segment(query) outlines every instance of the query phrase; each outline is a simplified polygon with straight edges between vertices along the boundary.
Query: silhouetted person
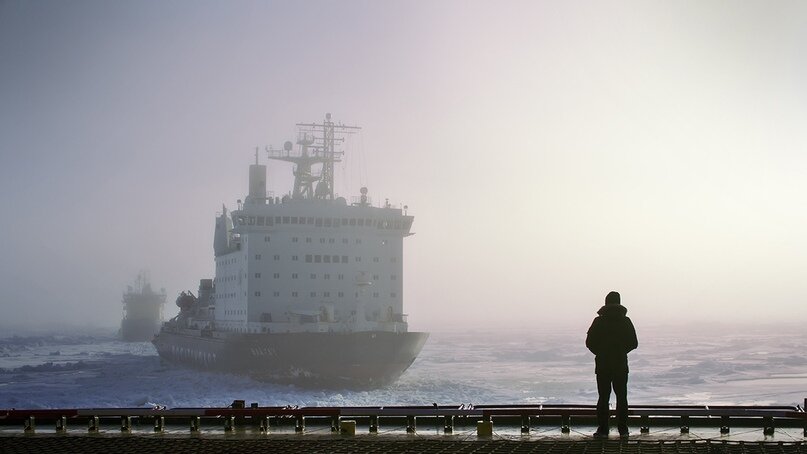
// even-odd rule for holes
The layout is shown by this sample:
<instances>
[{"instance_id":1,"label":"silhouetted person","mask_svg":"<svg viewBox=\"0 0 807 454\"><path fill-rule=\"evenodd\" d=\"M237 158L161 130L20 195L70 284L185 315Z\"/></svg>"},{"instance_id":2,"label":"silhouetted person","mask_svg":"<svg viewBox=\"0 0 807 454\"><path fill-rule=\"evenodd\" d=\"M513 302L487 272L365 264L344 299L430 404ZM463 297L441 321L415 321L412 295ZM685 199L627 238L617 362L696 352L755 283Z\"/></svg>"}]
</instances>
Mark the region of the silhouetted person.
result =
<instances>
[{"instance_id":1,"label":"silhouetted person","mask_svg":"<svg viewBox=\"0 0 807 454\"><path fill-rule=\"evenodd\" d=\"M637 348L638 344L634 326L631 321L626 315L627 309L620 304L620 296L618 292L612 291L605 297L605 305L598 310L598 315L593 321L587 333L586 345L589 350L596 355L595 362L595 370L599 397L597 405L597 413L598 427L595 437L607 437L609 430L609 402L612 387L616 397L618 429L620 436L627 436L629 432L627 424L628 416L627 388L628 374L628 366L627 353Z\"/></svg>"}]
</instances>

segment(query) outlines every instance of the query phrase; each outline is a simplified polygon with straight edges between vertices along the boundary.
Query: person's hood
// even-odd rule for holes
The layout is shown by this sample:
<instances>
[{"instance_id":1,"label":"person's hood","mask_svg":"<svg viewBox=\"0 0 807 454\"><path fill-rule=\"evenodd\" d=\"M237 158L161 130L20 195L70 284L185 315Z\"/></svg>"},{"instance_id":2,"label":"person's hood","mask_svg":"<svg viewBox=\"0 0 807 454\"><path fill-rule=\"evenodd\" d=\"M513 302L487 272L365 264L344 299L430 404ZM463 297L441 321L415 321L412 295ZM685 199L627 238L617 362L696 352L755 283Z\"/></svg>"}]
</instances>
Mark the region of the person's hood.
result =
<instances>
[{"instance_id":1,"label":"person's hood","mask_svg":"<svg viewBox=\"0 0 807 454\"><path fill-rule=\"evenodd\" d=\"M619 304L612 304L610 305L604 305L598 310L597 314L601 316L625 316L627 312L627 308Z\"/></svg>"}]
</instances>

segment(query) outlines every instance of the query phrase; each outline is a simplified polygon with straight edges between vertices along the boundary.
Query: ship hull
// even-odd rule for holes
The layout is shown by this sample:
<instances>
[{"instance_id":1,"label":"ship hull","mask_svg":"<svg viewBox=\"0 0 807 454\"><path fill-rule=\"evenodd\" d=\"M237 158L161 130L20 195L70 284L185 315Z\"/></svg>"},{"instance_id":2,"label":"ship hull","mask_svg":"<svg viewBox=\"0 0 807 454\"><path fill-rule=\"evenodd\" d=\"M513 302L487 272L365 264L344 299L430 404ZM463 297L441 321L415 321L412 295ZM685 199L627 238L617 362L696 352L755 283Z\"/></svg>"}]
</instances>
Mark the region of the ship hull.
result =
<instances>
[{"instance_id":1,"label":"ship hull","mask_svg":"<svg viewBox=\"0 0 807 454\"><path fill-rule=\"evenodd\" d=\"M347 333L302 333L246 334L229 335L225 338L182 333L163 330L152 340L161 358L169 362L182 364L199 369L248 375L259 380L280 383L289 383L305 387L350 388L364 389L382 387L395 381L412 364L428 338L428 333L417 332L397 333L380 331Z\"/></svg>"}]
</instances>

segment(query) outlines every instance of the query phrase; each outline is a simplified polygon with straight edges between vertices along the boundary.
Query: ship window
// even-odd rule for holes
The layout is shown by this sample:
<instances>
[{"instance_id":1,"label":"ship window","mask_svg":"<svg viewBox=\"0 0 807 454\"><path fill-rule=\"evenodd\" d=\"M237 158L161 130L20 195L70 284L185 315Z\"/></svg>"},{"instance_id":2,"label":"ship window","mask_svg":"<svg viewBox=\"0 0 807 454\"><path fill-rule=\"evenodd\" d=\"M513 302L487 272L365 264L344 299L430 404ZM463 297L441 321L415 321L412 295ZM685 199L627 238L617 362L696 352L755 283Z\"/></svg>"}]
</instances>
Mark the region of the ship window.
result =
<instances>
[{"instance_id":1,"label":"ship window","mask_svg":"<svg viewBox=\"0 0 807 454\"><path fill-rule=\"evenodd\" d=\"M273 277L276 279L280 278L280 274L278 273L274 273Z\"/></svg>"},{"instance_id":2,"label":"ship window","mask_svg":"<svg viewBox=\"0 0 807 454\"><path fill-rule=\"evenodd\" d=\"M310 243L312 242L312 238L311 237L307 237L306 239L306 243Z\"/></svg>"},{"instance_id":3,"label":"ship window","mask_svg":"<svg viewBox=\"0 0 807 454\"><path fill-rule=\"evenodd\" d=\"M379 292L374 292L373 295L373 297L377 298L378 296L379 298Z\"/></svg>"},{"instance_id":4,"label":"ship window","mask_svg":"<svg viewBox=\"0 0 807 454\"><path fill-rule=\"evenodd\" d=\"M257 219L257 225L260 226L264 226L265 224L265 217L263 216L258 216Z\"/></svg>"},{"instance_id":5,"label":"ship window","mask_svg":"<svg viewBox=\"0 0 807 454\"><path fill-rule=\"evenodd\" d=\"M310 292L310 296L312 297L316 297L316 292L312 292L314 291Z\"/></svg>"},{"instance_id":6,"label":"ship window","mask_svg":"<svg viewBox=\"0 0 807 454\"><path fill-rule=\"evenodd\" d=\"M339 256L337 255L333 255L333 262L335 263L339 263Z\"/></svg>"},{"instance_id":7,"label":"ship window","mask_svg":"<svg viewBox=\"0 0 807 454\"><path fill-rule=\"evenodd\" d=\"M390 259L392 263L397 263L397 257L391 257L391 259Z\"/></svg>"},{"instance_id":8,"label":"ship window","mask_svg":"<svg viewBox=\"0 0 807 454\"><path fill-rule=\"evenodd\" d=\"M379 262L379 258L378 257L374 257L373 260L373 262L377 262L375 263Z\"/></svg>"},{"instance_id":9,"label":"ship window","mask_svg":"<svg viewBox=\"0 0 807 454\"><path fill-rule=\"evenodd\" d=\"M315 226L319 227L322 226L322 222L323 222L321 217L317 217L315 220Z\"/></svg>"},{"instance_id":10,"label":"ship window","mask_svg":"<svg viewBox=\"0 0 807 454\"><path fill-rule=\"evenodd\" d=\"M254 296L258 297L261 296L261 292L259 291L255 291L254 294Z\"/></svg>"},{"instance_id":11,"label":"ship window","mask_svg":"<svg viewBox=\"0 0 807 454\"><path fill-rule=\"evenodd\" d=\"M357 262L361 262L361 257L356 256L354 261Z\"/></svg>"},{"instance_id":12,"label":"ship window","mask_svg":"<svg viewBox=\"0 0 807 454\"><path fill-rule=\"evenodd\" d=\"M256 222L256 218L254 216L250 216L248 219L249 226L250 225L255 225Z\"/></svg>"},{"instance_id":13,"label":"ship window","mask_svg":"<svg viewBox=\"0 0 807 454\"><path fill-rule=\"evenodd\" d=\"M266 242L270 242L270 237L271 236L267 235L264 237L264 241Z\"/></svg>"},{"instance_id":14,"label":"ship window","mask_svg":"<svg viewBox=\"0 0 807 454\"><path fill-rule=\"evenodd\" d=\"M274 254L273 259L276 261L280 260L280 255L275 255Z\"/></svg>"},{"instance_id":15,"label":"ship window","mask_svg":"<svg viewBox=\"0 0 807 454\"><path fill-rule=\"evenodd\" d=\"M298 297L298 293L299 292L296 291L292 292L292 297Z\"/></svg>"},{"instance_id":16,"label":"ship window","mask_svg":"<svg viewBox=\"0 0 807 454\"><path fill-rule=\"evenodd\" d=\"M356 239L355 242L357 244L362 244L362 240L360 239Z\"/></svg>"},{"instance_id":17,"label":"ship window","mask_svg":"<svg viewBox=\"0 0 807 454\"><path fill-rule=\"evenodd\" d=\"M350 227L351 226L355 226L356 224L356 220L355 218L351 218L349 222Z\"/></svg>"},{"instance_id":18,"label":"ship window","mask_svg":"<svg viewBox=\"0 0 807 454\"><path fill-rule=\"evenodd\" d=\"M342 280L344 279L344 275L342 274L338 274L338 280Z\"/></svg>"},{"instance_id":19,"label":"ship window","mask_svg":"<svg viewBox=\"0 0 807 454\"><path fill-rule=\"evenodd\" d=\"M343 238L342 241L343 244L348 244L349 242L350 241L346 238Z\"/></svg>"},{"instance_id":20,"label":"ship window","mask_svg":"<svg viewBox=\"0 0 807 454\"><path fill-rule=\"evenodd\" d=\"M298 257L297 255L293 255L292 257L292 261L298 261Z\"/></svg>"},{"instance_id":21,"label":"ship window","mask_svg":"<svg viewBox=\"0 0 807 454\"><path fill-rule=\"evenodd\" d=\"M348 257L346 255L342 255L344 256L341 256L341 262L344 263L348 263Z\"/></svg>"},{"instance_id":22,"label":"ship window","mask_svg":"<svg viewBox=\"0 0 807 454\"><path fill-rule=\"evenodd\" d=\"M293 243L297 243L298 241L298 237L293 237L292 240Z\"/></svg>"},{"instance_id":23,"label":"ship window","mask_svg":"<svg viewBox=\"0 0 807 454\"><path fill-rule=\"evenodd\" d=\"M289 216L283 216L282 219L282 223L285 224L289 224L290 219Z\"/></svg>"},{"instance_id":24,"label":"ship window","mask_svg":"<svg viewBox=\"0 0 807 454\"><path fill-rule=\"evenodd\" d=\"M298 273L292 273L292 279L297 279L298 277Z\"/></svg>"},{"instance_id":25,"label":"ship window","mask_svg":"<svg viewBox=\"0 0 807 454\"><path fill-rule=\"evenodd\" d=\"M274 293L273 291L273 295L274 297L278 297L280 296L280 292L276 291Z\"/></svg>"},{"instance_id":26,"label":"ship window","mask_svg":"<svg viewBox=\"0 0 807 454\"><path fill-rule=\"evenodd\" d=\"M401 221L395 221L394 224L394 228L397 229L401 229Z\"/></svg>"},{"instance_id":27,"label":"ship window","mask_svg":"<svg viewBox=\"0 0 807 454\"><path fill-rule=\"evenodd\" d=\"M357 222L358 226L364 226L364 219L362 218L358 219Z\"/></svg>"},{"instance_id":28,"label":"ship window","mask_svg":"<svg viewBox=\"0 0 807 454\"><path fill-rule=\"evenodd\" d=\"M377 280L375 281L379 280L379 275L373 275L373 280Z\"/></svg>"},{"instance_id":29,"label":"ship window","mask_svg":"<svg viewBox=\"0 0 807 454\"><path fill-rule=\"evenodd\" d=\"M331 261L331 256L329 255L324 255L323 260L324 258L324 263L330 263Z\"/></svg>"},{"instance_id":30,"label":"ship window","mask_svg":"<svg viewBox=\"0 0 807 454\"><path fill-rule=\"evenodd\" d=\"M291 217L291 224L298 224L298 217L294 216L296 217Z\"/></svg>"},{"instance_id":31,"label":"ship window","mask_svg":"<svg viewBox=\"0 0 807 454\"><path fill-rule=\"evenodd\" d=\"M335 243L335 239L334 238L330 238L328 241L329 244L333 244Z\"/></svg>"},{"instance_id":32,"label":"ship window","mask_svg":"<svg viewBox=\"0 0 807 454\"><path fill-rule=\"evenodd\" d=\"M332 219L330 218L325 218L324 221L324 226L326 227L330 227L332 223Z\"/></svg>"},{"instance_id":33,"label":"ship window","mask_svg":"<svg viewBox=\"0 0 807 454\"><path fill-rule=\"evenodd\" d=\"M349 223L348 219L346 218L342 218L342 224L343 226L347 226Z\"/></svg>"},{"instance_id":34,"label":"ship window","mask_svg":"<svg viewBox=\"0 0 807 454\"><path fill-rule=\"evenodd\" d=\"M393 280L397 280L397 275L394 274L390 276L390 279Z\"/></svg>"},{"instance_id":35,"label":"ship window","mask_svg":"<svg viewBox=\"0 0 807 454\"><path fill-rule=\"evenodd\" d=\"M329 280L330 278L330 274L324 274L324 279Z\"/></svg>"},{"instance_id":36,"label":"ship window","mask_svg":"<svg viewBox=\"0 0 807 454\"><path fill-rule=\"evenodd\" d=\"M366 219L365 222L366 226L371 227L373 226L373 220L371 219Z\"/></svg>"},{"instance_id":37,"label":"ship window","mask_svg":"<svg viewBox=\"0 0 807 454\"><path fill-rule=\"evenodd\" d=\"M330 292L324 292L323 295L325 297L330 297Z\"/></svg>"},{"instance_id":38,"label":"ship window","mask_svg":"<svg viewBox=\"0 0 807 454\"><path fill-rule=\"evenodd\" d=\"M312 261L313 256L311 254L307 254L305 257L306 264L307 263L311 263Z\"/></svg>"},{"instance_id":39,"label":"ship window","mask_svg":"<svg viewBox=\"0 0 807 454\"><path fill-rule=\"evenodd\" d=\"M261 278L261 273L255 273L255 278Z\"/></svg>"},{"instance_id":40,"label":"ship window","mask_svg":"<svg viewBox=\"0 0 807 454\"><path fill-rule=\"evenodd\" d=\"M256 254L255 256L255 260L261 260L261 254Z\"/></svg>"},{"instance_id":41,"label":"ship window","mask_svg":"<svg viewBox=\"0 0 807 454\"><path fill-rule=\"evenodd\" d=\"M321 263L322 261L322 256L320 255L315 255L314 257L315 263Z\"/></svg>"},{"instance_id":42,"label":"ship window","mask_svg":"<svg viewBox=\"0 0 807 454\"><path fill-rule=\"evenodd\" d=\"M396 298L397 296L398 295L394 292L393 292L391 293L390 294L391 298Z\"/></svg>"},{"instance_id":43,"label":"ship window","mask_svg":"<svg viewBox=\"0 0 807 454\"><path fill-rule=\"evenodd\" d=\"M314 223L314 217L308 217L307 220L307 224L313 225Z\"/></svg>"},{"instance_id":44,"label":"ship window","mask_svg":"<svg viewBox=\"0 0 807 454\"><path fill-rule=\"evenodd\" d=\"M338 292L338 297L342 298L343 296L344 298L344 292Z\"/></svg>"},{"instance_id":45,"label":"ship window","mask_svg":"<svg viewBox=\"0 0 807 454\"><path fill-rule=\"evenodd\" d=\"M267 217L266 220L266 225L268 226L272 226L274 225L273 218L271 217Z\"/></svg>"},{"instance_id":46,"label":"ship window","mask_svg":"<svg viewBox=\"0 0 807 454\"><path fill-rule=\"evenodd\" d=\"M313 274L310 274L310 279L316 279L316 275L317 276L315 273L311 273Z\"/></svg>"}]
</instances>

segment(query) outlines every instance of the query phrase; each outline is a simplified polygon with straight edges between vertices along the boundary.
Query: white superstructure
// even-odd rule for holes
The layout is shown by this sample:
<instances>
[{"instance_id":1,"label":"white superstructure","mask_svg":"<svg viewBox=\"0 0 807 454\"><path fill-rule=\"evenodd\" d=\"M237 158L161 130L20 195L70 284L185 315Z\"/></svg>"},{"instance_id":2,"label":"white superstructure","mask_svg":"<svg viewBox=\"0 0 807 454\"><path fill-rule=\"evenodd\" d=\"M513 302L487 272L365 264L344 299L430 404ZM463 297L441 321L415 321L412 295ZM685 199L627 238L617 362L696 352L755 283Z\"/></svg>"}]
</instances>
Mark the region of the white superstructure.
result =
<instances>
[{"instance_id":1,"label":"white superstructure","mask_svg":"<svg viewBox=\"0 0 807 454\"><path fill-rule=\"evenodd\" d=\"M323 124L301 124L296 150L288 141L282 151L269 150L269 158L294 163L295 187L291 193L281 198L266 196L266 166L256 163L249 168L249 195L230 213L226 209L217 217L214 243L215 259L215 275L211 296L207 302L207 314L197 314L197 326L242 333L407 331L406 317L403 313L403 238L409 235L414 217L386 203L381 207L371 206L365 187L354 203L333 194L333 163L338 162L341 155L335 148L339 134L356 128L333 124L328 114Z\"/></svg>"}]
</instances>

